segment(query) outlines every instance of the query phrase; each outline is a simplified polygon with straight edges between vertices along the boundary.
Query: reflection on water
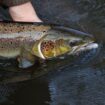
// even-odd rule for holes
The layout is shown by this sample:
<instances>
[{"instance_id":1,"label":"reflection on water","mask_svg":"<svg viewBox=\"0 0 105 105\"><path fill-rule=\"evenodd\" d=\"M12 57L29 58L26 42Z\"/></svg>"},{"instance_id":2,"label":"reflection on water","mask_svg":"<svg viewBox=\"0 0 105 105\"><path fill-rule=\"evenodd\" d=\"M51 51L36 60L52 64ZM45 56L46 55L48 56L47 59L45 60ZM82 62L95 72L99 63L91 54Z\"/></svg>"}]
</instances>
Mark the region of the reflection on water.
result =
<instances>
[{"instance_id":1,"label":"reflection on water","mask_svg":"<svg viewBox=\"0 0 105 105\"><path fill-rule=\"evenodd\" d=\"M41 68L46 68L46 72L44 76L43 73L40 72L25 73L30 75L31 78L27 77L28 81L21 82L9 83L6 81L7 80L9 80L8 82L10 82L9 76L6 80L5 81L6 84L1 84L0 87L0 105L95 105L99 104L103 105L105 104L104 100L105 96L105 84L104 86L105 76L102 74L105 74L104 67L102 69L102 65L104 65L104 60L100 59L103 56L104 52L103 48L99 50L96 50L96 52L93 50L89 52L81 53L80 56L77 56L71 59L67 57L69 59L63 60L59 60L57 59L53 61L45 62L43 62L47 64L46 66L42 66L40 69L42 70ZM22 75L19 71L20 74L14 76L21 77L23 74L22 72ZM37 73L41 74L41 76L37 77L36 75ZM100 61L95 63L95 62L98 58L99 60ZM97 55L100 53L101 57ZM82 65L80 67L80 64L84 64ZM32 78L34 80L29 80ZM71 64L70 61L73 61ZM94 60L94 63L90 63L93 62ZM24 76L23 77L26 75L24 73ZM77 61L78 58L78 63ZM74 63L75 65L72 64ZM90 57L89 55L90 53ZM93 56L93 60L92 58Z\"/></svg>"},{"instance_id":2,"label":"reflection on water","mask_svg":"<svg viewBox=\"0 0 105 105\"><path fill-rule=\"evenodd\" d=\"M105 77L100 75L103 73L99 70L101 69L96 70L91 67L86 67L84 68L71 70L71 72L69 71L64 72L59 75L56 76L50 81L49 86L51 101L50 105L98 105L104 105L105 103L104 99L105 97L105 84L104 86Z\"/></svg>"},{"instance_id":3,"label":"reflection on water","mask_svg":"<svg viewBox=\"0 0 105 105\"><path fill-rule=\"evenodd\" d=\"M79 52L73 55L63 55L56 58L51 59L47 60L43 60L41 59L40 61L36 62L36 63L33 67L25 69L22 69L18 67L18 63L13 59L14 60L2 60L0 64L0 82L1 84L4 83L18 82L36 78L37 77L39 77L48 73L52 71L55 72L55 71L63 69L67 67L68 66L72 67L76 66L80 66L81 64L86 65L90 64L93 59L97 57L100 52L100 51L102 47L102 43L101 45L100 43L98 48L92 48L94 49Z\"/></svg>"},{"instance_id":4,"label":"reflection on water","mask_svg":"<svg viewBox=\"0 0 105 105\"><path fill-rule=\"evenodd\" d=\"M43 82L39 80L35 80L33 81L29 81L21 83L17 83L11 84L1 85L0 89L3 89L0 92L0 103L1 103L0 105L22 105L20 104L25 105L46 105L46 103L50 101L49 93L48 89L48 85L44 80Z\"/></svg>"},{"instance_id":5,"label":"reflection on water","mask_svg":"<svg viewBox=\"0 0 105 105\"><path fill-rule=\"evenodd\" d=\"M105 100L105 75L102 74L105 74L105 68L101 71L100 67L96 69L95 69L93 65L89 66L81 67L72 67L74 68L68 67L63 70L64 71L53 72L44 77L35 79L36 80L31 80L20 83L12 84L5 85L4 88L2 85L2 88L0 87L2 89L0 92L1 92L0 97L1 97L0 100L4 101L5 104L0 104L3 105L98 105L104 105L105 103L104 98Z\"/></svg>"}]
</instances>

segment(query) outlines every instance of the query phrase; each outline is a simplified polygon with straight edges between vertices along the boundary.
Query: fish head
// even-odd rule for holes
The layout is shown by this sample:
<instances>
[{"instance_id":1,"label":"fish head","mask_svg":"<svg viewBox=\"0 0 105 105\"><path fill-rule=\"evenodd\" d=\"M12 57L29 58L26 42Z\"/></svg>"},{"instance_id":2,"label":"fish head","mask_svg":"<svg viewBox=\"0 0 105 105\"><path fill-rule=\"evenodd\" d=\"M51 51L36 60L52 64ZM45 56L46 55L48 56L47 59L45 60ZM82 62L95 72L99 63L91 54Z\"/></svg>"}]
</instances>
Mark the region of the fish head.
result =
<instances>
[{"instance_id":1,"label":"fish head","mask_svg":"<svg viewBox=\"0 0 105 105\"><path fill-rule=\"evenodd\" d=\"M59 37L55 36L57 35L51 34L47 34L45 35L37 42L35 42L34 47L33 45L32 51L34 55L39 57L43 59L47 59L56 57L66 54L72 54L77 52L81 50L82 47L87 48L87 47L89 44L94 42L93 38L85 36L80 37L82 36L64 35L63 36L63 37L59 35ZM51 37L52 36L54 37Z\"/></svg>"}]
</instances>

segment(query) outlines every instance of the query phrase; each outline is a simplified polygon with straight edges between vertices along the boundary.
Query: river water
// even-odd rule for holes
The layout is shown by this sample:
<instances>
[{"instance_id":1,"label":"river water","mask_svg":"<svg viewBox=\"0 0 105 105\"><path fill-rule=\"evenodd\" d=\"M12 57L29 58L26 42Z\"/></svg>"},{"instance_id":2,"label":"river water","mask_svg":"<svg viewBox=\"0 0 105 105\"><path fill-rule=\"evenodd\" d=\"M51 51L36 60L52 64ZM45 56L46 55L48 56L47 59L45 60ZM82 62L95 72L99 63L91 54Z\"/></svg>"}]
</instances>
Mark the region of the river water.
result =
<instances>
[{"instance_id":1,"label":"river water","mask_svg":"<svg viewBox=\"0 0 105 105\"><path fill-rule=\"evenodd\" d=\"M42 62L42 64L37 64L33 67L26 71L22 71L15 67L15 65L14 60L9 63L3 62L4 66L3 68L1 65L0 81L1 79L0 90L0 105L105 105L105 56L104 45L105 39L104 35L105 29L104 30L105 16L105 10L104 5L105 7L105 1L103 0L84 0L86 1L80 0L43 0L43 2L40 0L33 0L33 4L35 7L39 16L46 22L50 22L62 24L75 29L88 33L93 34L95 38L96 36L97 41L100 45L99 48L91 51L82 53L73 57L74 56L68 56L64 58L66 59L58 59L50 61ZM7 10L5 10L1 8L3 13L3 18L6 19L10 19L7 13ZM13 67L10 65L14 63ZM14 72L17 71L19 72Z\"/></svg>"}]
</instances>

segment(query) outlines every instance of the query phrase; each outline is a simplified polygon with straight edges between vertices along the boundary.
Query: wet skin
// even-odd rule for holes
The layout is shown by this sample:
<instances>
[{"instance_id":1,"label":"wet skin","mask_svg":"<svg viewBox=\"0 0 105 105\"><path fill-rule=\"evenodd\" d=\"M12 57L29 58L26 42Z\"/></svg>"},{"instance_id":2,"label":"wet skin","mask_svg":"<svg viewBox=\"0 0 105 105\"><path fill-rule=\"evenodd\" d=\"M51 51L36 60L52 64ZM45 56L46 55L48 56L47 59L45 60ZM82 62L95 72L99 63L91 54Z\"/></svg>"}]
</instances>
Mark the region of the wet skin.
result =
<instances>
[{"instance_id":1,"label":"wet skin","mask_svg":"<svg viewBox=\"0 0 105 105\"><path fill-rule=\"evenodd\" d=\"M54 58L67 53L72 54L78 52L80 48L85 46L85 47L94 42L94 41L93 37L89 34L78 31L65 27L54 25L46 25L42 23L43 24L36 24L20 23L0 23L0 54L1 58L7 59L8 58L18 58L19 66L19 67L24 68L26 68L32 66L35 62L36 57L43 59L47 59Z\"/></svg>"}]
</instances>

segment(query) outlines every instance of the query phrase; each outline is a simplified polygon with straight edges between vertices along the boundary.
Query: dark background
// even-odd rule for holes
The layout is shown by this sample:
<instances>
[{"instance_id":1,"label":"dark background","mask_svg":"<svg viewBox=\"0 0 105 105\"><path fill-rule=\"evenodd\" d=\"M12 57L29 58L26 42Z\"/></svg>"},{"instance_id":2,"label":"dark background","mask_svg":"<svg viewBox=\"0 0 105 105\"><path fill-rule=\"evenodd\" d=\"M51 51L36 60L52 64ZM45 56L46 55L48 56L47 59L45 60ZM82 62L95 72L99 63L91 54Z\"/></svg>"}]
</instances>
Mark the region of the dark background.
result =
<instances>
[{"instance_id":1,"label":"dark background","mask_svg":"<svg viewBox=\"0 0 105 105\"><path fill-rule=\"evenodd\" d=\"M44 77L35 78L34 80L25 81L17 83L11 83L3 85L0 85L0 100L1 104L0 105L105 105L105 62L105 55L104 48L103 48L100 53L99 58L101 59L93 59L90 64L91 65L85 65L84 67L72 68L70 66L66 67L64 67L62 71L58 69L59 72L54 72L50 74L50 73ZM100 43L100 41L104 42L105 40L105 34L104 36L105 30L105 1L103 0L33 0L32 3L35 8L38 15L44 22L48 22L61 24L78 30L93 34ZM6 20L10 20L11 18L9 17L8 10L3 8L0 8L1 12L1 15L2 19ZM83 60L82 64L91 58L94 55L90 56L89 55L85 58L81 60ZM79 62L79 60L76 61ZM94 65L92 64L95 63Z\"/></svg>"}]
</instances>

